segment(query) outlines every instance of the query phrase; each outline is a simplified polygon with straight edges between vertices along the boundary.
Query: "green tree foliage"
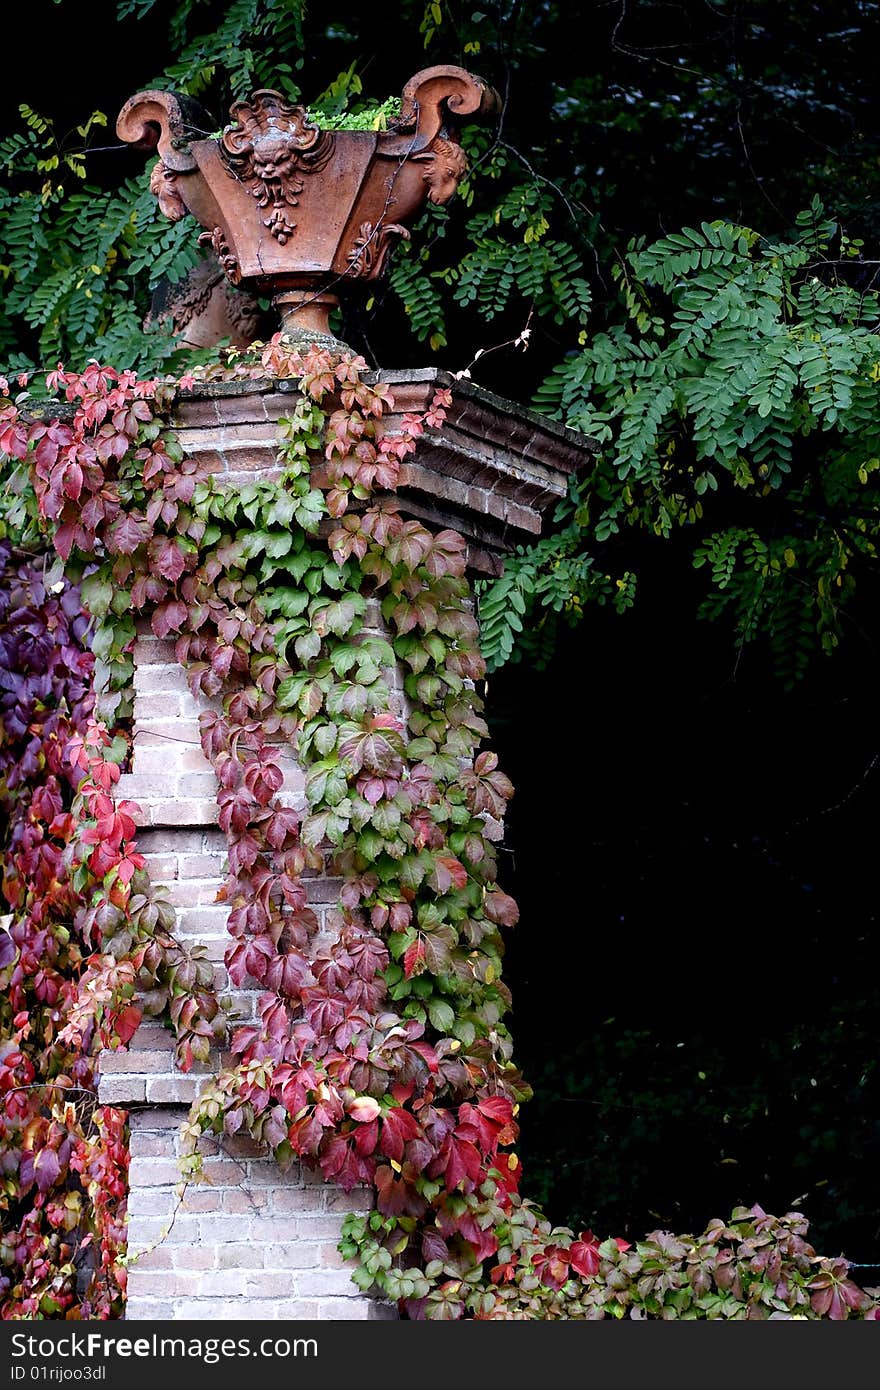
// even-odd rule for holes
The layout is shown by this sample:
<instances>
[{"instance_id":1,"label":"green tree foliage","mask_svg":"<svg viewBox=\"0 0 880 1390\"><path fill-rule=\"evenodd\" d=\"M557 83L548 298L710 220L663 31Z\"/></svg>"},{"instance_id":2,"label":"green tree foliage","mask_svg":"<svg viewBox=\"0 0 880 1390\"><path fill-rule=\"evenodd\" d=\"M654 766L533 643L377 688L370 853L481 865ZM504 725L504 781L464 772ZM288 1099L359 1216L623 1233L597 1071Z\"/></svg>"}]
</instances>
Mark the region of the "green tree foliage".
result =
<instances>
[{"instance_id":1,"label":"green tree foliage","mask_svg":"<svg viewBox=\"0 0 880 1390\"><path fill-rule=\"evenodd\" d=\"M776 667L786 681L801 673L817 643L828 652L839 642L842 619L860 574L875 564L879 513L873 474L880 468L880 412L878 402L877 295L851 284L851 248L816 198L788 238L776 240L722 222L702 223L646 247L636 242L615 269L625 313L564 360L538 390L540 406L600 443L595 466L586 470L559 511L560 533L514 558L483 600L489 658L497 664L510 656L518 630L530 632L522 650L540 656L542 636L536 614L561 612L576 620L590 599L628 606L635 594L630 535L666 537L684 528L694 566L707 576L701 615L731 617L739 642L768 637ZM604 572L621 556L617 577Z\"/></svg>"}]
</instances>

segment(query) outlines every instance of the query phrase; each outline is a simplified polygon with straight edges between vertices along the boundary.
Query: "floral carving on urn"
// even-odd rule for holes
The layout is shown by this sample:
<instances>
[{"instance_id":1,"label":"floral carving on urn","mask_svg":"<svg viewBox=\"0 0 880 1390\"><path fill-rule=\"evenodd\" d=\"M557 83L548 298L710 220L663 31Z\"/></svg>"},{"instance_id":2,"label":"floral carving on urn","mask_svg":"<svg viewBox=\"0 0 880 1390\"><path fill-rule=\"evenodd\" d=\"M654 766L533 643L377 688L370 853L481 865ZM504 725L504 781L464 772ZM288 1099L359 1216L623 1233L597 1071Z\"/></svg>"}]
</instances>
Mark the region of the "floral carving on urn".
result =
<instances>
[{"instance_id":1,"label":"floral carving on urn","mask_svg":"<svg viewBox=\"0 0 880 1390\"><path fill-rule=\"evenodd\" d=\"M212 246L231 282L274 297L286 330L313 340L329 337L328 316L347 281L377 279L383 272L394 243L409 236L408 228L427 200L440 205L450 200L468 167L456 130L460 120L485 117L497 109L498 97L482 80L455 66L438 66L418 72L404 87L400 114L385 131L323 130L310 119L307 110L272 90L261 90L230 107L231 122L218 139L202 138L211 121L192 99L171 92L145 91L128 100L116 126L120 139L159 154L150 182L163 213L176 221L188 208L205 230L200 240Z\"/></svg>"}]
</instances>

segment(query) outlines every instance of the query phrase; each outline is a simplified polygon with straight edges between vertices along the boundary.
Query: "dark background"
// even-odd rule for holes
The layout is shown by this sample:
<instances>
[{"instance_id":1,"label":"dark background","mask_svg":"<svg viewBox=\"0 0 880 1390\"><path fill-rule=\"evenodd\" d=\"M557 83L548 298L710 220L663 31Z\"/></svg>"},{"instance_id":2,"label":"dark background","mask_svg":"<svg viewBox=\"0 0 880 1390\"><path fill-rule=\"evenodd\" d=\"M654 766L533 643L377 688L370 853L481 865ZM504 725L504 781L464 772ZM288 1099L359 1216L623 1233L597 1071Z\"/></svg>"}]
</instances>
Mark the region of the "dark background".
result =
<instances>
[{"instance_id":1,"label":"dark background","mask_svg":"<svg viewBox=\"0 0 880 1390\"><path fill-rule=\"evenodd\" d=\"M822 660L796 689L784 692L756 649L738 653L727 635L694 619L690 577L666 548L642 574L644 598L630 615L592 612L578 631L563 634L554 661L542 674L512 667L490 680L489 703L494 739L517 791L510 808L506 878L523 909L506 960L518 1061L536 1092L523 1114L522 1151L528 1177L554 1220L631 1238L657 1226L692 1231L740 1204L806 1212L818 1249L880 1262L880 1093L876 1056L880 995L877 984L878 665L875 645L859 632L836 658Z\"/></svg>"}]
</instances>

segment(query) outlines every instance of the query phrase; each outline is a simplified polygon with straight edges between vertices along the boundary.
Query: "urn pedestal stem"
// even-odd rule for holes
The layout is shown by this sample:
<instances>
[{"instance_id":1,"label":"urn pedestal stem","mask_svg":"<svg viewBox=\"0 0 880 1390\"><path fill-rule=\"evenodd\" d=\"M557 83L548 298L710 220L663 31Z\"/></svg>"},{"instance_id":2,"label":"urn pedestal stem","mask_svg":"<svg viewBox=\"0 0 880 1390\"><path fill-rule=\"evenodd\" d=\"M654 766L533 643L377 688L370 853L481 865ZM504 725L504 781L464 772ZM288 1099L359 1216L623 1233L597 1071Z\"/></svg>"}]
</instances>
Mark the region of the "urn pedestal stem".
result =
<instances>
[{"instance_id":1,"label":"urn pedestal stem","mask_svg":"<svg viewBox=\"0 0 880 1390\"><path fill-rule=\"evenodd\" d=\"M342 342L331 333L329 322L330 313L339 306L338 296L328 290L291 289L273 296L273 304L280 317L282 332L295 343L306 347L313 344L333 350L347 349L348 345Z\"/></svg>"}]
</instances>

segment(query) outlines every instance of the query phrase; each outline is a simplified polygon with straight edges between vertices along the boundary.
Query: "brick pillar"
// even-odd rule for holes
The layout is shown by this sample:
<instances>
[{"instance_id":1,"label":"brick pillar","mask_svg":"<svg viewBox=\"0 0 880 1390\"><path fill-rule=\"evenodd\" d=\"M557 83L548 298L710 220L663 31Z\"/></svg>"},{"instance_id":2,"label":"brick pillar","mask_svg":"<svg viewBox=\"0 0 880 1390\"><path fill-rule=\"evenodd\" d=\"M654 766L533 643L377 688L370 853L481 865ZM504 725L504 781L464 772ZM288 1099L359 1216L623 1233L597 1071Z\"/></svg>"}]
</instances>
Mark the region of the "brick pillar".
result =
<instances>
[{"instance_id":1,"label":"brick pillar","mask_svg":"<svg viewBox=\"0 0 880 1390\"><path fill-rule=\"evenodd\" d=\"M285 1175L259 1146L240 1137L204 1140L204 1179L178 1195L178 1129L215 1062L183 1075L174 1068L172 1035L157 1023L144 1023L126 1052L102 1055L99 1100L129 1107L131 1134L128 1319L312 1318L349 1320L396 1316L396 1311L361 1294L336 1249L345 1212L369 1209L373 1190L343 1192L295 1164ZM508 402L431 371L387 374L400 411L424 409L437 386L454 386L454 403L443 431L428 434L401 473L400 510L437 528L450 526L466 535L471 569L499 573L504 551L540 532L542 511L565 492L566 474L590 457L584 439ZM217 826L216 778L200 747L197 704L174 654L174 642L160 641L143 625L135 647L134 751L131 772L121 777L116 794L141 805L139 844L154 883L165 888L177 914L177 935L189 944L202 944L215 969L217 987L231 996L237 1020L255 1019L259 988L229 991L224 966L227 908L215 898L225 878L226 839ZM206 384L178 410L177 433L185 452L232 487L276 468L275 422L291 409L287 382ZM317 947L327 940L342 881L318 874L308 879L308 899L320 922ZM289 749L281 798L296 807L303 807L304 778ZM363 631L382 631L379 604L371 603ZM402 673L392 670L387 679L402 701Z\"/></svg>"},{"instance_id":2,"label":"brick pillar","mask_svg":"<svg viewBox=\"0 0 880 1390\"><path fill-rule=\"evenodd\" d=\"M373 1191L343 1192L296 1165L284 1175L263 1147L241 1137L203 1140L204 1176L179 1195L179 1128L213 1067L202 1064L184 1076L174 1066L172 1034L160 1024L144 1022L126 1052L105 1053L101 1060L100 1099L129 1106L131 1137L129 1216L129 1279L126 1317L130 1320L178 1318L210 1320L218 1317L356 1319L394 1314L358 1291L337 1250L345 1213L369 1208ZM257 1017L258 986L230 991L223 962L228 908L215 899L225 879L226 839L217 826L216 778L200 747L198 714L209 702L196 700L188 690L184 670L175 660L173 642L158 640L142 625L134 653L134 748L131 771L119 780L117 796L138 802L141 811L138 841L154 885L165 890L176 911L176 934L183 942L202 945L214 965L216 986L232 1000L234 1020L245 1023ZM317 944L328 938L327 914L338 899L342 880L316 875L308 880L308 899L321 924ZM292 757L286 761L282 799L303 810L304 776Z\"/></svg>"},{"instance_id":3,"label":"brick pillar","mask_svg":"<svg viewBox=\"0 0 880 1390\"><path fill-rule=\"evenodd\" d=\"M295 1167L282 1176L274 1159L252 1141L239 1137L203 1141L205 1181L189 1187L182 1199L176 1194L178 1127L187 1115L187 1106L163 1103L131 1110L130 1252L144 1251L129 1270L128 1320L169 1319L221 1320L225 1318L350 1320L394 1316L394 1310L368 1299L356 1289L337 1249L344 1214L349 1211L369 1209L372 1193L362 1190L346 1194L324 1183L320 1175ZM153 1041L151 1028L146 1030L145 1046ZM135 1061L155 1055L144 1051Z\"/></svg>"}]
</instances>

